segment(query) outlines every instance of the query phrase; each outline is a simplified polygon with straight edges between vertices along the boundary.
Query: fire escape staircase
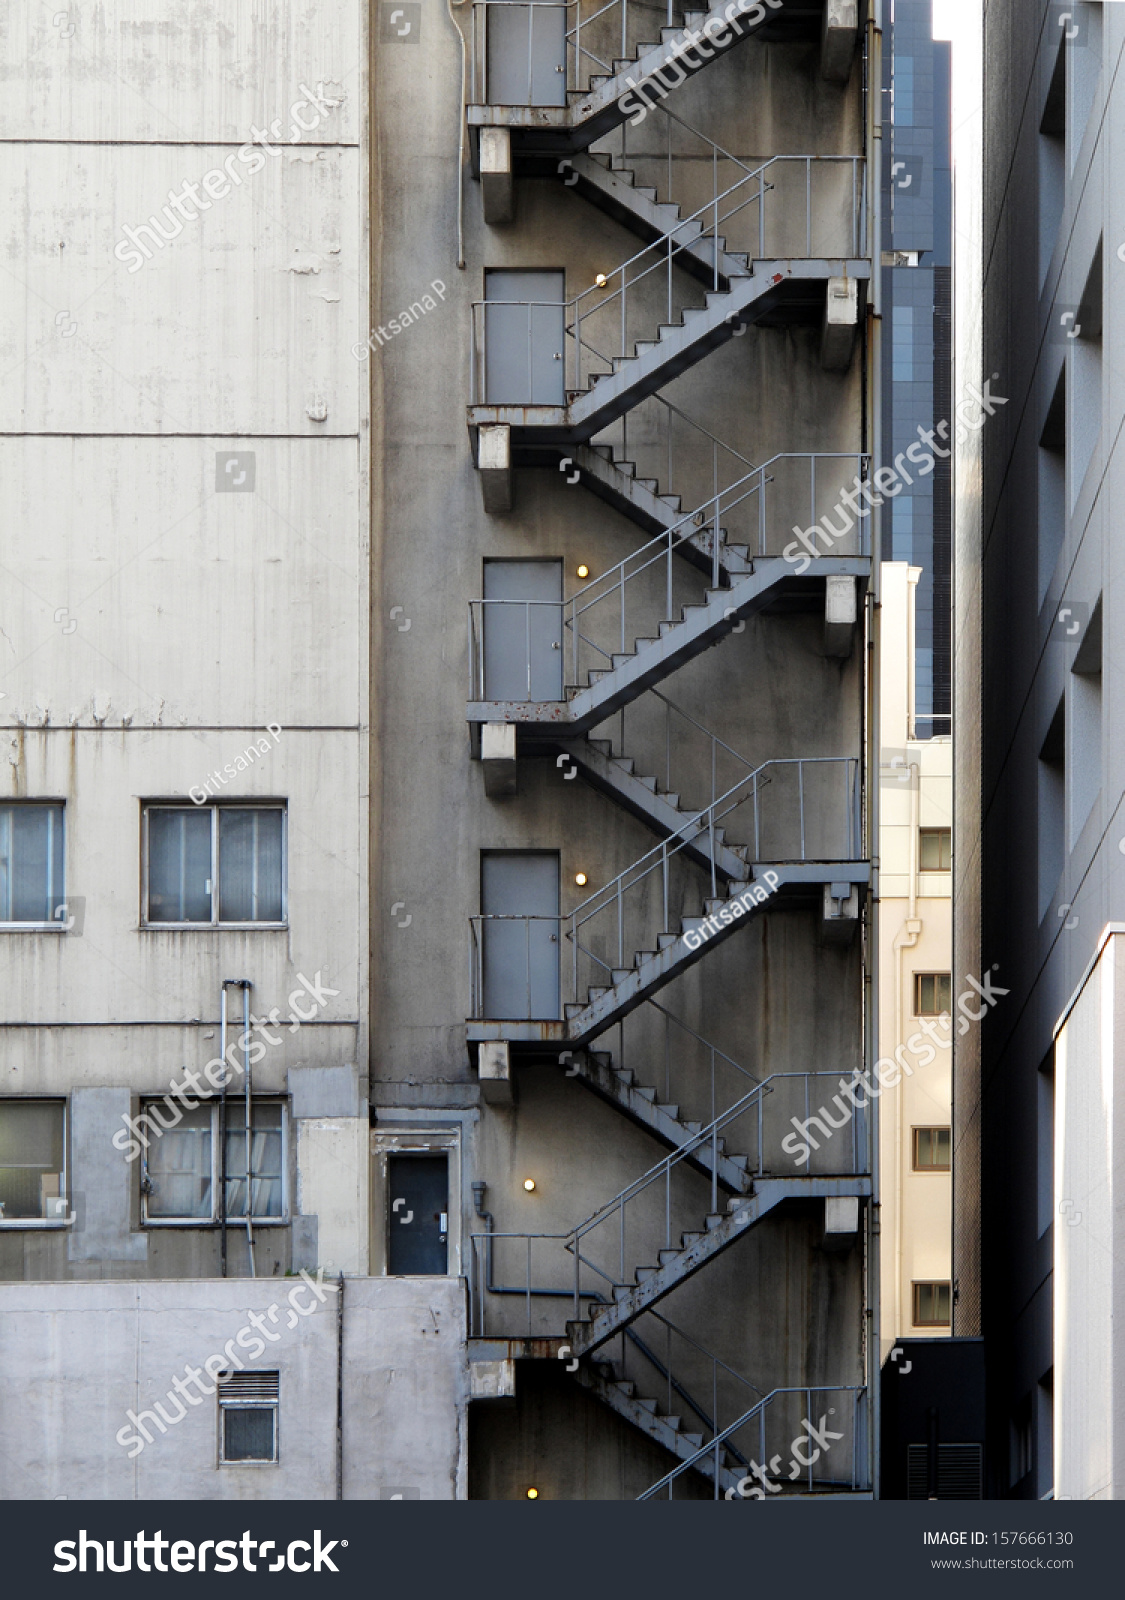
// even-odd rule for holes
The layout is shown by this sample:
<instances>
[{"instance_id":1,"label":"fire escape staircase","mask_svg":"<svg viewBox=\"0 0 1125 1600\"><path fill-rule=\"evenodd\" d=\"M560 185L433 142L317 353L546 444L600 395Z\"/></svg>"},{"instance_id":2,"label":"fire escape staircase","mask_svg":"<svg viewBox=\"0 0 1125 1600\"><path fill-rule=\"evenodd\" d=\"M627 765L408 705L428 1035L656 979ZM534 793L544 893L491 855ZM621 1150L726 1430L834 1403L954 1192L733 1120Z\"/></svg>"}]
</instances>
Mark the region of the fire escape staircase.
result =
<instances>
[{"instance_id":1,"label":"fire escape staircase","mask_svg":"<svg viewBox=\"0 0 1125 1600\"><path fill-rule=\"evenodd\" d=\"M584 72L592 63L597 69L583 86L567 88L565 106L482 104L475 87L483 91L483 74L477 74L466 118L472 135L475 172L487 178L487 154L481 149L483 130L504 135L510 171L541 172L548 160L581 151L637 114L643 105L660 99L756 34L765 40L821 37L821 76L842 83L849 75L857 34L855 7L831 0L765 0L733 8L725 2L709 10L684 12L682 22L660 28L657 41L638 41L632 53L607 62L592 54L580 28L572 27L568 43ZM649 84L649 101L634 95L637 85Z\"/></svg>"}]
</instances>

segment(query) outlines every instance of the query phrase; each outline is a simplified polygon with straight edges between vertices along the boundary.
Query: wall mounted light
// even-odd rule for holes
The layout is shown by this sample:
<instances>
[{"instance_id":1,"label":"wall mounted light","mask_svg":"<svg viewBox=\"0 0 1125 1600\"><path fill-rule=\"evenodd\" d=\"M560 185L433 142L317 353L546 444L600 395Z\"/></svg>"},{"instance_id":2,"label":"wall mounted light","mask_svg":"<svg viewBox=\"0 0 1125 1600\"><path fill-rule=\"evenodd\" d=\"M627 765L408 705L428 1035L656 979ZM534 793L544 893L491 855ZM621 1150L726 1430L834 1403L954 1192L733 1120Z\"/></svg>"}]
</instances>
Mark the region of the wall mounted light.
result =
<instances>
[{"instance_id":1,"label":"wall mounted light","mask_svg":"<svg viewBox=\"0 0 1125 1600\"><path fill-rule=\"evenodd\" d=\"M532 1178L528 1177L523 1182L523 1188L530 1193L536 1189L536 1181Z\"/></svg>"},{"instance_id":2,"label":"wall mounted light","mask_svg":"<svg viewBox=\"0 0 1125 1600\"><path fill-rule=\"evenodd\" d=\"M583 872L579 872L575 874L575 882L580 888L586 885L588 880L587 875Z\"/></svg>"},{"instance_id":3,"label":"wall mounted light","mask_svg":"<svg viewBox=\"0 0 1125 1600\"><path fill-rule=\"evenodd\" d=\"M581 579L589 578L590 570L588 564L582 563L577 566L576 571L577 576Z\"/></svg>"},{"instance_id":4,"label":"wall mounted light","mask_svg":"<svg viewBox=\"0 0 1125 1600\"><path fill-rule=\"evenodd\" d=\"M595 278L595 283L597 287L605 287L607 283L607 276L603 273L598 273Z\"/></svg>"},{"instance_id":5,"label":"wall mounted light","mask_svg":"<svg viewBox=\"0 0 1125 1600\"><path fill-rule=\"evenodd\" d=\"M529 1487L526 1492L526 1498L530 1500L536 1500L539 1496L539 1492L537 1488L533 1487Z\"/></svg>"}]
</instances>

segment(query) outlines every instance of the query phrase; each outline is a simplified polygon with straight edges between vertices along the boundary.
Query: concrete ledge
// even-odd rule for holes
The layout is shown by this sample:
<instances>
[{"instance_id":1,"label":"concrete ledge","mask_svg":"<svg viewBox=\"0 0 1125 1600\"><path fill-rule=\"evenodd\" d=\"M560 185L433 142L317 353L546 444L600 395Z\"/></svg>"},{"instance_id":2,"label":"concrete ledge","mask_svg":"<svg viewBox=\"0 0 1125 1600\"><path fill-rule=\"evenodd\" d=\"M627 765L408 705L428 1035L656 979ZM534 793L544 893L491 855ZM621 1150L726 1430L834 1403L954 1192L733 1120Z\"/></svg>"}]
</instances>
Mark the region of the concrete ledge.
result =
<instances>
[{"instance_id":1,"label":"concrete ledge","mask_svg":"<svg viewBox=\"0 0 1125 1600\"><path fill-rule=\"evenodd\" d=\"M507 1040L481 1043L478 1055L478 1069L481 1097L487 1104L512 1105L514 1097L510 1065L510 1049Z\"/></svg>"}]
</instances>

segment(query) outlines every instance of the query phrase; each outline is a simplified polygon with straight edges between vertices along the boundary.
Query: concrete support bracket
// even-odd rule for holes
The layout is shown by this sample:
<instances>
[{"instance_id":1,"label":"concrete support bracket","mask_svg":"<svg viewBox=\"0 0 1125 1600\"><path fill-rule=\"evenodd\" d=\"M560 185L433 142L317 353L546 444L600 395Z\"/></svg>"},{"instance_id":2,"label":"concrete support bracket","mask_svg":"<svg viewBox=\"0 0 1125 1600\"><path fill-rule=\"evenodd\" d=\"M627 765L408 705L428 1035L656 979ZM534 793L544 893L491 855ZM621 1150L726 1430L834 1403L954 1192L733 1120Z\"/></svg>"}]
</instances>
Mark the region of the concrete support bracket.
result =
<instances>
[{"instance_id":1,"label":"concrete support bracket","mask_svg":"<svg viewBox=\"0 0 1125 1600\"><path fill-rule=\"evenodd\" d=\"M483 767L485 792L489 798L502 798L517 795L516 725L512 723L486 723L481 726L480 757Z\"/></svg>"},{"instance_id":2,"label":"concrete support bracket","mask_svg":"<svg viewBox=\"0 0 1125 1600\"><path fill-rule=\"evenodd\" d=\"M514 1102L513 1082L511 1074L510 1047L508 1041L494 1041L480 1043L478 1055L478 1073L482 1098L487 1104L510 1105Z\"/></svg>"},{"instance_id":3,"label":"concrete support bracket","mask_svg":"<svg viewBox=\"0 0 1125 1600\"><path fill-rule=\"evenodd\" d=\"M514 196L511 149L511 135L509 127L481 127L480 134L480 176L484 222L492 226L510 223L514 215Z\"/></svg>"},{"instance_id":4,"label":"concrete support bracket","mask_svg":"<svg viewBox=\"0 0 1125 1600\"><path fill-rule=\"evenodd\" d=\"M845 371L850 366L859 318L859 279L845 277L832 277L827 280L826 304L821 346L821 365L827 371Z\"/></svg>"},{"instance_id":5,"label":"concrete support bracket","mask_svg":"<svg viewBox=\"0 0 1125 1600\"><path fill-rule=\"evenodd\" d=\"M843 942L850 939L858 926L859 914L859 891L855 884L848 882L835 882L824 885L822 932L827 942Z\"/></svg>"},{"instance_id":6,"label":"concrete support bracket","mask_svg":"<svg viewBox=\"0 0 1125 1600\"><path fill-rule=\"evenodd\" d=\"M823 1247L829 1250L842 1250L850 1248L855 1242L859 1227L860 1201L855 1195L825 1198L825 1211Z\"/></svg>"},{"instance_id":7,"label":"concrete support bracket","mask_svg":"<svg viewBox=\"0 0 1125 1600\"><path fill-rule=\"evenodd\" d=\"M489 515L510 512L512 508L512 477L510 428L507 424L483 425L479 428L477 464L480 476L484 509Z\"/></svg>"},{"instance_id":8,"label":"concrete support bracket","mask_svg":"<svg viewBox=\"0 0 1125 1600\"><path fill-rule=\"evenodd\" d=\"M851 656L858 617L858 585L855 576L827 576L825 586L824 654L828 657L845 659Z\"/></svg>"},{"instance_id":9,"label":"concrete support bracket","mask_svg":"<svg viewBox=\"0 0 1125 1600\"><path fill-rule=\"evenodd\" d=\"M821 76L828 81L845 83L849 80L858 34L858 0L826 0L821 45Z\"/></svg>"}]
</instances>

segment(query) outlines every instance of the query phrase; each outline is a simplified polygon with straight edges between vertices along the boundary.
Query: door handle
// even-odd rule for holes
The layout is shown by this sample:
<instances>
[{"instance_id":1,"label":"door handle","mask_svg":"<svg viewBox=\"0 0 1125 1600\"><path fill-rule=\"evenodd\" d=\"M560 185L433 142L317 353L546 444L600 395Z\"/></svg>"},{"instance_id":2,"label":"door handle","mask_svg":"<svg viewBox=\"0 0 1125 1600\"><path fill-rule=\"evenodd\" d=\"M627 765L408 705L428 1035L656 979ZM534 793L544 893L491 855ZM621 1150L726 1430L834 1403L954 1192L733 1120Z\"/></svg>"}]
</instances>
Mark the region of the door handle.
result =
<instances>
[{"instance_id":1,"label":"door handle","mask_svg":"<svg viewBox=\"0 0 1125 1600\"><path fill-rule=\"evenodd\" d=\"M558 938L557 934L549 934L549 942L557 942Z\"/></svg>"},{"instance_id":2,"label":"door handle","mask_svg":"<svg viewBox=\"0 0 1125 1600\"><path fill-rule=\"evenodd\" d=\"M553 359L557 361L562 361L562 354L559 352L555 352L553 355Z\"/></svg>"},{"instance_id":3,"label":"door handle","mask_svg":"<svg viewBox=\"0 0 1125 1600\"><path fill-rule=\"evenodd\" d=\"M558 650L562 647L558 641L552 641L551 648L555 650Z\"/></svg>"},{"instance_id":4,"label":"door handle","mask_svg":"<svg viewBox=\"0 0 1125 1600\"><path fill-rule=\"evenodd\" d=\"M448 1213L440 1213L439 1218L439 1232L442 1239L445 1239L448 1233Z\"/></svg>"}]
</instances>

